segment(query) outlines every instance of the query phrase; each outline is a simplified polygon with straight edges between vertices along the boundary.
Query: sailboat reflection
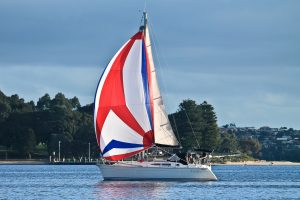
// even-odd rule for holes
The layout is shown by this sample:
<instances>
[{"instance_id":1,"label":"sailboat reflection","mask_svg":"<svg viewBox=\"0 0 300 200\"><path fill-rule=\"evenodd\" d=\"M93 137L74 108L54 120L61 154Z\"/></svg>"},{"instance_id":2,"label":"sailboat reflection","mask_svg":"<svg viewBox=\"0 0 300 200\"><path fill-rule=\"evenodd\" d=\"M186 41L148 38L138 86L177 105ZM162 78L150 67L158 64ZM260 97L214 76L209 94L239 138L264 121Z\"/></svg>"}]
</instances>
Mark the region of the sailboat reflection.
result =
<instances>
[{"instance_id":1,"label":"sailboat reflection","mask_svg":"<svg viewBox=\"0 0 300 200\"><path fill-rule=\"evenodd\" d=\"M165 195L166 194L166 190L172 185L176 183L174 182L142 182L138 181L134 182L130 181L114 181L110 182L100 181L96 186L96 190L95 195L97 199L132 199L164 199L167 197L163 197L160 191L164 190Z\"/></svg>"}]
</instances>

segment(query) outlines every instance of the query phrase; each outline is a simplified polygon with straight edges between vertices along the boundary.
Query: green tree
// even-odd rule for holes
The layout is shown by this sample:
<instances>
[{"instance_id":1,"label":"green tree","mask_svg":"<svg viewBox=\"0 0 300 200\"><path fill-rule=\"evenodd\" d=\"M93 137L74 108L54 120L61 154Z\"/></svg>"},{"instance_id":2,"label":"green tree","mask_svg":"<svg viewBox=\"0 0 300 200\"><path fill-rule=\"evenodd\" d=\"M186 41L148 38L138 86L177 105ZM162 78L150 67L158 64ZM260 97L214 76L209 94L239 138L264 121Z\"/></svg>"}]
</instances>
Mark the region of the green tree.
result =
<instances>
[{"instance_id":1,"label":"green tree","mask_svg":"<svg viewBox=\"0 0 300 200\"><path fill-rule=\"evenodd\" d=\"M188 99L183 101L179 104L179 108L177 112L170 115L169 118L174 131L177 133L182 146L185 150L195 149L200 147L200 145L199 140L200 142L202 136L201 133L201 115L197 105L195 101Z\"/></svg>"},{"instance_id":2,"label":"green tree","mask_svg":"<svg viewBox=\"0 0 300 200\"><path fill-rule=\"evenodd\" d=\"M72 110L72 106L73 107L70 101L66 98L64 94L60 93L57 93L55 96L55 98L51 100L50 104L52 108L55 107L59 107L64 108L68 110Z\"/></svg>"},{"instance_id":3,"label":"green tree","mask_svg":"<svg viewBox=\"0 0 300 200\"><path fill-rule=\"evenodd\" d=\"M213 106L204 101L203 103L199 105L199 107L201 111L201 115L203 120L202 133L202 137L201 144L203 148L211 149L215 149L214 150L218 148L220 143L220 136L219 129L217 125L217 119Z\"/></svg>"},{"instance_id":4,"label":"green tree","mask_svg":"<svg viewBox=\"0 0 300 200\"><path fill-rule=\"evenodd\" d=\"M91 154L91 155L95 156L99 155L100 151L95 138L95 134L93 124L93 118L92 116L87 114L83 114L81 117L81 125L74 135L74 139L73 143L72 152L77 156L84 156L88 157L88 145L90 142Z\"/></svg>"},{"instance_id":5,"label":"green tree","mask_svg":"<svg viewBox=\"0 0 300 200\"><path fill-rule=\"evenodd\" d=\"M49 95L49 94L46 93L45 95L40 98L39 99L37 103L37 109L41 111L41 110L45 110L50 108L50 105L51 99Z\"/></svg>"},{"instance_id":6,"label":"green tree","mask_svg":"<svg viewBox=\"0 0 300 200\"><path fill-rule=\"evenodd\" d=\"M74 110L78 110L81 106L78 98L77 97L73 97L73 98L69 100L72 106L73 111Z\"/></svg>"},{"instance_id":7,"label":"green tree","mask_svg":"<svg viewBox=\"0 0 300 200\"><path fill-rule=\"evenodd\" d=\"M179 135L183 148L187 150L196 148L217 149L219 145L220 141L220 136L215 113L212 106L206 102L199 105L193 100L187 99L180 103L178 111L174 113L169 116L172 126L175 131L178 130Z\"/></svg>"},{"instance_id":8,"label":"green tree","mask_svg":"<svg viewBox=\"0 0 300 200\"><path fill-rule=\"evenodd\" d=\"M0 102L0 123L4 121L6 120L4 119L7 119L11 111L11 109L10 105L6 102Z\"/></svg>"},{"instance_id":9,"label":"green tree","mask_svg":"<svg viewBox=\"0 0 300 200\"><path fill-rule=\"evenodd\" d=\"M237 138L235 134L231 132L226 132L221 135L221 143L219 149L220 152L232 153L237 152L238 148L238 142Z\"/></svg>"},{"instance_id":10,"label":"green tree","mask_svg":"<svg viewBox=\"0 0 300 200\"><path fill-rule=\"evenodd\" d=\"M262 147L260 143L257 139L246 139L244 140L240 140L239 143L240 148L243 153L248 153L246 154L251 155L257 157L258 157L260 150L261 152Z\"/></svg>"}]
</instances>

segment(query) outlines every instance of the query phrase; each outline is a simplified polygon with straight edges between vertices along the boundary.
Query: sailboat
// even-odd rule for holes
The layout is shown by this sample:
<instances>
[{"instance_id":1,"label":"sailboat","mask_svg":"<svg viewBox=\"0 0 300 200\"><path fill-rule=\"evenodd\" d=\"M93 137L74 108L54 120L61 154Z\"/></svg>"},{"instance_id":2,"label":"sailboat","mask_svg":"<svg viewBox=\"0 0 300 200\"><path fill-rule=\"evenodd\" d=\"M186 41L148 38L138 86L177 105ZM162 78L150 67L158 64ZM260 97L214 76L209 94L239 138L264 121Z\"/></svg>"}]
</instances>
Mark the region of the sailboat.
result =
<instances>
[{"instance_id":1,"label":"sailboat","mask_svg":"<svg viewBox=\"0 0 300 200\"><path fill-rule=\"evenodd\" d=\"M105 69L98 84L95 97L94 122L97 142L100 148L104 162L96 165L100 168L104 180L193 180L202 181L217 180L209 165L192 162L182 163L177 160L158 160L147 161L140 159L136 161L127 159L139 155L143 155L146 150L152 147L161 145L172 146L178 146L178 141L173 131L168 118L158 84L155 67L152 55L151 43L149 34L147 13L143 12L143 23L138 32L129 39L118 51L113 57Z\"/></svg>"}]
</instances>

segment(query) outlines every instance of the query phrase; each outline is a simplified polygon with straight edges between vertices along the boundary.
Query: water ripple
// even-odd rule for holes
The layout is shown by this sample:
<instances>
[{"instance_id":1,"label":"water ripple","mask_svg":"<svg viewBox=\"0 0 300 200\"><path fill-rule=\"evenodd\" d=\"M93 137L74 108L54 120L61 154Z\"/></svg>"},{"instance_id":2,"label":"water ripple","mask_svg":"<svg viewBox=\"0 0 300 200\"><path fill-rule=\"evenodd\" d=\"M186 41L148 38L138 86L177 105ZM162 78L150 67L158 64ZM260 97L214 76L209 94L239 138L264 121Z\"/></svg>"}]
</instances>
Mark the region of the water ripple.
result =
<instances>
[{"instance_id":1,"label":"water ripple","mask_svg":"<svg viewBox=\"0 0 300 200\"><path fill-rule=\"evenodd\" d=\"M213 169L220 181L212 182L157 182L151 181L147 182L117 181L108 182L102 181L101 173L97 167L93 166L62 166L40 165L0 165L0 199L18 199L22 200L37 199L100 199L116 199L120 200L131 199L204 199L208 200L217 199L227 200L234 199L261 199L265 200L282 199L300 199L300 166L215 166Z\"/></svg>"}]
</instances>

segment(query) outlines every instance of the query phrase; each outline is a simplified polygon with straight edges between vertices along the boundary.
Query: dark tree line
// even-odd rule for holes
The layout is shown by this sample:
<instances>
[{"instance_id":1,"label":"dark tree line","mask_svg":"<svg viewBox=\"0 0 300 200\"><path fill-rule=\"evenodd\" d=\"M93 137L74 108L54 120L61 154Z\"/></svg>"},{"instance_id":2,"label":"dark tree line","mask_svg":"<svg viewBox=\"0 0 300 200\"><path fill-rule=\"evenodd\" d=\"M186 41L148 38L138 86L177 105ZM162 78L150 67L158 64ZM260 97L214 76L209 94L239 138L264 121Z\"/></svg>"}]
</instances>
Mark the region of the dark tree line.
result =
<instances>
[{"instance_id":1,"label":"dark tree line","mask_svg":"<svg viewBox=\"0 0 300 200\"><path fill-rule=\"evenodd\" d=\"M82 107L77 97L68 99L61 93L56 94L53 99L47 94L41 97L36 104L32 101L26 102L16 94L9 97L0 92L0 150L0 155L3 159L3 151L9 152L9 156L22 157L47 157L58 151L58 142L61 141L61 157L70 157L87 156L88 148L90 142L93 156L96 158L99 152L96 142L93 125L93 103ZM228 145L227 150L232 143L221 136L217 124L217 118L213 106L205 102L198 105L194 100L185 100L180 103L178 111L169 116L175 133L178 135L178 139L185 150L196 148L202 148L214 150L220 150L220 144L224 144L224 150Z\"/></svg>"},{"instance_id":2,"label":"dark tree line","mask_svg":"<svg viewBox=\"0 0 300 200\"><path fill-rule=\"evenodd\" d=\"M92 157L97 158L100 152L96 142L93 123L93 104L89 104L85 106L81 106L77 96L69 99L61 93L56 94L53 99L47 94L41 97L36 104L32 101L26 102L17 95L7 96L0 91L0 159L8 156L8 158L45 158L56 152L56 157L58 152L58 144L61 140L61 156L66 158L88 156L88 147L90 143ZM228 153L242 152L255 157L259 157L261 146L257 140L238 140L234 132L229 131L221 133L217 125L217 117L213 107L205 101L199 105L193 100L188 99L181 102L177 111L169 116L173 129L180 143L185 151L198 148L210 150L214 150L215 152Z\"/></svg>"},{"instance_id":3,"label":"dark tree line","mask_svg":"<svg viewBox=\"0 0 300 200\"><path fill-rule=\"evenodd\" d=\"M74 97L70 99L66 98L62 93L57 93L53 99L47 94L40 98L35 106L34 101L26 102L16 94L8 98L0 90L0 158L4 158L4 153L10 157L17 157L21 158L30 157L48 157L48 155L53 155L53 152L58 152L58 142L61 141L61 153L62 157L72 157L87 156L88 152L88 143L90 143L92 156L96 157L99 153L95 138L93 126L93 106L92 104L81 107L78 98Z\"/></svg>"}]
</instances>

